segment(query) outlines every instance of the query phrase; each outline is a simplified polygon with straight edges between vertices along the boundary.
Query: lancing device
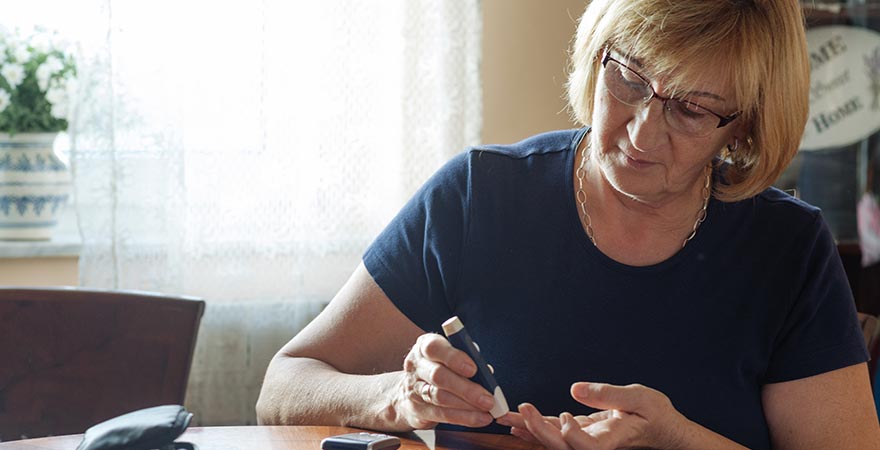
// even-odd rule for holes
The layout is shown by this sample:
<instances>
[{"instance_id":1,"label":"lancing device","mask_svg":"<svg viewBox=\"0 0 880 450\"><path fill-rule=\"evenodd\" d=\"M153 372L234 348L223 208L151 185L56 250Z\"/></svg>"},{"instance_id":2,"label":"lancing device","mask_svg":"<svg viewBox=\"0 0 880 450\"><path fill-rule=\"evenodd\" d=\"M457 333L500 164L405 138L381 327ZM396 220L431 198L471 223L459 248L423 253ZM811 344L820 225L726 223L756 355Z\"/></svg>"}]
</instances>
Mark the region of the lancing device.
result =
<instances>
[{"instance_id":1,"label":"lancing device","mask_svg":"<svg viewBox=\"0 0 880 450\"><path fill-rule=\"evenodd\" d=\"M505 397L500 387L496 381L490 368L482 356L478 348L474 343L461 321L457 316L453 316L442 324L442 328L450 343L456 348L468 354L476 364L477 368L477 372L471 379L481 385L494 396L495 406L489 411L493 418L498 418L509 412L509 407Z\"/></svg>"}]
</instances>

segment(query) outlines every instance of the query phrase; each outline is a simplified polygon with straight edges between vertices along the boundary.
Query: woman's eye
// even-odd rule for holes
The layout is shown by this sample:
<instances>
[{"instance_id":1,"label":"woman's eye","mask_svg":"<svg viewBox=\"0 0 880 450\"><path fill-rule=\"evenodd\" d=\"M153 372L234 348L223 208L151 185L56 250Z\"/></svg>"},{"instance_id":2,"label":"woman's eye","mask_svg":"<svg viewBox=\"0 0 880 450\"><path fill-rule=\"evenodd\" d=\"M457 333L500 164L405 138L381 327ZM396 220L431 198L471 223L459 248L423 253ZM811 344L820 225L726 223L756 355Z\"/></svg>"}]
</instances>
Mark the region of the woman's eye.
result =
<instances>
[{"instance_id":1,"label":"woman's eye","mask_svg":"<svg viewBox=\"0 0 880 450\"><path fill-rule=\"evenodd\" d=\"M685 117L697 119L701 118L707 115L703 108L691 102L675 100L670 101L672 107L675 111L677 113L684 115Z\"/></svg>"},{"instance_id":2,"label":"woman's eye","mask_svg":"<svg viewBox=\"0 0 880 450\"><path fill-rule=\"evenodd\" d=\"M621 79L622 77L623 81L630 85L637 86L641 87L646 85L643 79L642 79L632 71L622 67L620 69Z\"/></svg>"}]
</instances>

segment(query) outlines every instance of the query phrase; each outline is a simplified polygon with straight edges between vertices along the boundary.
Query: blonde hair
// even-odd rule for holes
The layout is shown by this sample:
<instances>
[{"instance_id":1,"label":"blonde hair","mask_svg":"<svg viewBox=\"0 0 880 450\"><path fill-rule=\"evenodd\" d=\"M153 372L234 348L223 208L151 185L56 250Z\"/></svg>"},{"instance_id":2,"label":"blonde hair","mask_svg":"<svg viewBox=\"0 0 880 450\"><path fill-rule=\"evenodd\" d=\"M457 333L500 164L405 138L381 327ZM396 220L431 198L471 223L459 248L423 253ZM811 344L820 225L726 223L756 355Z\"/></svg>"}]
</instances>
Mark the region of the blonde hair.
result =
<instances>
[{"instance_id":1,"label":"blonde hair","mask_svg":"<svg viewBox=\"0 0 880 450\"><path fill-rule=\"evenodd\" d=\"M686 90L686 84L697 80L705 67L718 68L732 80L737 103L742 114L736 121L744 121L747 139L740 139L737 150L726 155L732 164L725 173L727 183L716 186L714 195L722 201L734 201L752 197L772 184L797 153L808 115L809 83L809 64L802 11L798 0L593 0L580 20L571 56L571 68L567 84L569 103L575 119L585 125L591 122L594 97L603 48L611 47L624 54L636 56L650 65L654 72L671 75L667 83L672 92Z\"/></svg>"}]
</instances>

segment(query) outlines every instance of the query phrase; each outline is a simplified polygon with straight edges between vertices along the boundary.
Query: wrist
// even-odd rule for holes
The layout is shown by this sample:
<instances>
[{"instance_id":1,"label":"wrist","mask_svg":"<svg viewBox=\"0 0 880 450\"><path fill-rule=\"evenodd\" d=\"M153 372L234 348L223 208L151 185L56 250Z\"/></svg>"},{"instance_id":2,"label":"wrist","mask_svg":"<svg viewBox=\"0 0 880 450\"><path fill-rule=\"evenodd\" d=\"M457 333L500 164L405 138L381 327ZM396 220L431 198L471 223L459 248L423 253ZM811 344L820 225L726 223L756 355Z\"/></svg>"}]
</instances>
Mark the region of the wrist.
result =
<instances>
[{"instance_id":1,"label":"wrist","mask_svg":"<svg viewBox=\"0 0 880 450\"><path fill-rule=\"evenodd\" d=\"M403 431L411 431L402 419L402 415L399 413L401 401L398 394L400 390L403 377L390 384L390 389L384 389L379 396L378 411L376 415L381 422L388 425L389 429L393 429Z\"/></svg>"},{"instance_id":2,"label":"wrist","mask_svg":"<svg viewBox=\"0 0 880 450\"><path fill-rule=\"evenodd\" d=\"M692 427L697 425L675 410L675 417L671 423L663 427L667 430L665 442L661 448L665 450L684 450L693 447L689 443L692 439L688 437L694 434Z\"/></svg>"},{"instance_id":3,"label":"wrist","mask_svg":"<svg viewBox=\"0 0 880 450\"><path fill-rule=\"evenodd\" d=\"M672 440L673 444L668 450L704 450L708 448L723 450L749 450L749 449L705 427L682 416L681 416Z\"/></svg>"},{"instance_id":4,"label":"wrist","mask_svg":"<svg viewBox=\"0 0 880 450\"><path fill-rule=\"evenodd\" d=\"M401 413L400 407L401 403L400 392L402 392L403 371L369 376L363 376L358 390L363 393L367 393L368 402L364 407L352 412L344 425L375 430L402 432L410 431L414 429L405 419L405 415Z\"/></svg>"}]
</instances>

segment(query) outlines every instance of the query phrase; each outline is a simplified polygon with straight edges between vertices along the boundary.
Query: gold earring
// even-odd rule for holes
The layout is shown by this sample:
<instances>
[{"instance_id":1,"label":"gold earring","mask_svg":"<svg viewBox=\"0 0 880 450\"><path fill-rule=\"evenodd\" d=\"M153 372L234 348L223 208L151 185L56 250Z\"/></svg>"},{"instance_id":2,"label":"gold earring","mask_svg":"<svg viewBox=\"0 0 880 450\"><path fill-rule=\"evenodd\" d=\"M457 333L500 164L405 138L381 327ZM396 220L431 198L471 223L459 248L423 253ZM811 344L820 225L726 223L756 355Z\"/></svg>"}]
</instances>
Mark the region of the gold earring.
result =
<instances>
[{"instance_id":1,"label":"gold earring","mask_svg":"<svg viewBox=\"0 0 880 450\"><path fill-rule=\"evenodd\" d=\"M736 151L738 149L739 143L738 138L735 138L735 140L733 146L732 146L729 144L727 144L727 148L728 152L732 153Z\"/></svg>"}]
</instances>

